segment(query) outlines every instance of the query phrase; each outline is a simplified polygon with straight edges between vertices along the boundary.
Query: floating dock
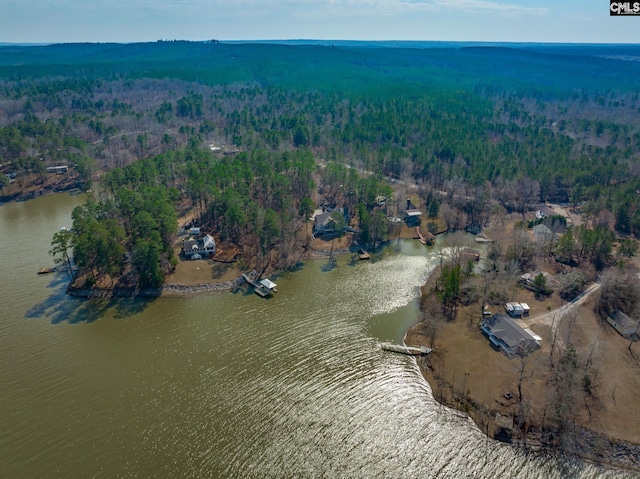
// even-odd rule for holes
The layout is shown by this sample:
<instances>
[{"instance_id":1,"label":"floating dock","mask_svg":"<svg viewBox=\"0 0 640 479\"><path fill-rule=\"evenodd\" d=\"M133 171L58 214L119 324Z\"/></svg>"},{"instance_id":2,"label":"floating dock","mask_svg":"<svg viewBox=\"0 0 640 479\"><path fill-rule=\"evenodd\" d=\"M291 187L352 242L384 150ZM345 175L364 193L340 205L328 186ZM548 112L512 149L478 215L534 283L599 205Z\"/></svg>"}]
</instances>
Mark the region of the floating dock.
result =
<instances>
[{"instance_id":1,"label":"floating dock","mask_svg":"<svg viewBox=\"0 0 640 479\"><path fill-rule=\"evenodd\" d=\"M37 274L45 274L52 273L57 271L57 268L55 267L41 267L37 272Z\"/></svg>"},{"instance_id":2,"label":"floating dock","mask_svg":"<svg viewBox=\"0 0 640 479\"><path fill-rule=\"evenodd\" d=\"M420 348L394 344L390 343L381 343L380 346L382 350L394 352L403 354L412 355L427 355L432 352L432 348L428 348L422 345Z\"/></svg>"}]
</instances>

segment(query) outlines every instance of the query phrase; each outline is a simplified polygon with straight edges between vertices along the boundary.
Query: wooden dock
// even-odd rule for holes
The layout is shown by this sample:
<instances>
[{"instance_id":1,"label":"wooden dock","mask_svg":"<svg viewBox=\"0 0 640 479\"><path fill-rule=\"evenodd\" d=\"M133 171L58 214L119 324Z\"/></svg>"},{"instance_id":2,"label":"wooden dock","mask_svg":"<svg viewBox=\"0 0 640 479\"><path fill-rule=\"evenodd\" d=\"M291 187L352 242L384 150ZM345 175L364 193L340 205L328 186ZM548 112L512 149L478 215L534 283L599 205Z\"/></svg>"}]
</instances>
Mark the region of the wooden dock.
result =
<instances>
[{"instance_id":1,"label":"wooden dock","mask_svg":"<svg viewBox=\"0 0 640 479\"><path fill-rule=\"evenodd\" d=\"M57 268L55 267L41 267L37 272L37 274L45 274L52 273L57 271Z\"/></svg>"},{"instance_id":2,"label":"wooden dock","mask_svg":"<svg viewBox=\"0 0 640 479\"><path fill-rule=\"evenodd\" d=\"M489 244L494 242L495 240L482 237L479 237L479 236L475 238L475 242L477 243L484 244Z\"/></svg>"},{"instance_id":3,"label":"wooden dock","mask_svg":"<svg viewBox=\"0 0 640 479\"><path fill-rule=\"evenodd\" d=\"M367 251L361 246L360 247L359 243L354 241L355 246L358 248L359 254L359 259L362 260L370 260L371 258Z\"/></svg>"},{"instance_id":4,"label":"wooden dock","mask_svg":"<svg viewBox=\"0 0 640 479\"><path fill-rule=\"evenodd\" d=\"M424 346L419 348L400 345L389 343L381 343L380 346L382 350L394 352L403 354L412 355L427 355L432 352L432 348L428 348Z\"/></svg>"},{"instance_id":5,"label":"wooden dock","mask_svg":"<svg viewBox=\"0 0 640 479\"><path fill-rule=\"evenodd\" d=\"M417 239L419 240L421 244L425 245L425 246L433 244L434 238L434 236L430 233L426 233L430 236L426 236L421 233L420 228L418 225L416 228Z\"/></svg>"}]
</instances>

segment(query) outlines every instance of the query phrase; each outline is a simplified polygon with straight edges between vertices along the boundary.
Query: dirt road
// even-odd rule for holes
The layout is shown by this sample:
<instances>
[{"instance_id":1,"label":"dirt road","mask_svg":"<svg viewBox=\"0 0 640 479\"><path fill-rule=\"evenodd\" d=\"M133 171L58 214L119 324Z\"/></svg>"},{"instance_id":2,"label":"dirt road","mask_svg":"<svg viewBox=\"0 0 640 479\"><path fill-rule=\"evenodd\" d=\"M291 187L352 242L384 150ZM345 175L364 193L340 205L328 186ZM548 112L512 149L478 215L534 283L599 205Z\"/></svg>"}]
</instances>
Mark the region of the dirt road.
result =
<instances>
[{"instance_id":1,"label":"dirt road","mask_svg":"<svg viewBox=\"0 0 640 479\"><path fill-rule=\"evenodd\" d=\"M555 317L559 318L574 308L582 304L594 293L600 289L600 283L593 283L572 301L552 311L523 319L521 321L529 327L533 324L541 324L551 326Z\"/></svg>"}]
</instances>

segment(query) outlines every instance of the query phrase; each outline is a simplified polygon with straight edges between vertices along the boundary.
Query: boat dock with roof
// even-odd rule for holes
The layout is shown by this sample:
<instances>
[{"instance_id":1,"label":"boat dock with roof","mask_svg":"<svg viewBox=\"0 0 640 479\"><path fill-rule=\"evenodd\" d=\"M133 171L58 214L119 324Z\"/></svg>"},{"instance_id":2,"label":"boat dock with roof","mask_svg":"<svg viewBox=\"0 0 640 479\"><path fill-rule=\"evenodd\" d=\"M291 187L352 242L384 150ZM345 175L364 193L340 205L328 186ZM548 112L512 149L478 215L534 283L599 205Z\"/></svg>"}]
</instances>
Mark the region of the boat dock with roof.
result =
<instances>
[{"instance_id":1,"label":"boat dock with roof","mask_svg":"<svg viewBox=\"0 0 640 479\"><path fill-rule=\"evenodd\" d=\"M273 296L276 291L277 293L276 284L268 279L264 279L259 282L255 282L249 275L243 273L242 276L245 281L254 288L254 292L259 296L265 298Z\"/></svg>"}]
</instances>

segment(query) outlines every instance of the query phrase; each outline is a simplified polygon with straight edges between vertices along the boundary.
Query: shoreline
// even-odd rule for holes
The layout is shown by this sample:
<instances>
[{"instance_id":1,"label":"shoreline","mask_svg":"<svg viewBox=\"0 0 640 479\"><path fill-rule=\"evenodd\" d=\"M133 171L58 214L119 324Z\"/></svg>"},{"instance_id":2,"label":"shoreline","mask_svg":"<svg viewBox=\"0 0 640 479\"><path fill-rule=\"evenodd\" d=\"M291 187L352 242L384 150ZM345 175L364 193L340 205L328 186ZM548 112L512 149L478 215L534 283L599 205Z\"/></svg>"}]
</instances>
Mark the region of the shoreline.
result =
<instances>
[{"instance_id":1,"label":"shoreline","mask_svg":"<svg viewBox=\"0 0 640 479\"><path fill-rule=\"evenodd\" d=\"M529 451L543 451L588 460L596 465L613 467L626 471L640 472L640 444L623 441L573 423L568 431L572 438L561 450L555 445L543 440L544 431L536 428L535 432L527 432L523 437L513 425L510 417L501 415L497 410L470 398L468 394L460 393L441 373L447 369L443 361L439 360L437 354L427 356L417 357L416 362L422 375L431 388L432 396L438 403L467 415L487 437ZM420 347L424 336L420 330L424 322L420 321L406 331L403 341L407 346Z\"/></svg>"},{"instance_id":2,"label":"shoreline","mask_svg":"<svg viewBox=\"0 0 640 479\"><path fill-rule=\"evenodd\" d=\"M86 194L87 190L75 184L66 185L59 187L53 186L30 190L26 192L22 190L11 195L0 196L0 205L24 202L35 199L48 196L65 193L72 195Z\"/></svg>"},{"instance_id":3,"label":"shoreline","mask_svg":"<svg viewBox=\"0 0 640 479\"><path fill-rule=\"evenodd\" d=\"M120 298L133 298L188 297L206 293L231 291L242 286L245 282L241 275L240 277L234 280L220 283L204 283L189 285L169 283L157 288L139 290L135 288L74 288L70 285L67 289L67 294L71 296L89 299Z\"/></svg>"},{"instance_id":4,"label":"shoreline","mask_svg":"<svg viewBox=\"0 0 640 479\"><path fill-rule=\"evenodd\" d=\"M71 285L67 287L66 292L69 296L90 299L121 298L129 298L192 297L207 293L226 292L232 291L241 287L245 284L244 278L240 276L236 279L224 282L217 282L188 284L168 283L156 288L142 289L122 287L104 288L90 288L80 287L76 288ZM303 259L326 259L331 256L331 252L317 249L309 249ZM340 256L354 252L350 248L333 250L333 256Z\"/></svg>"}]
</instances>

